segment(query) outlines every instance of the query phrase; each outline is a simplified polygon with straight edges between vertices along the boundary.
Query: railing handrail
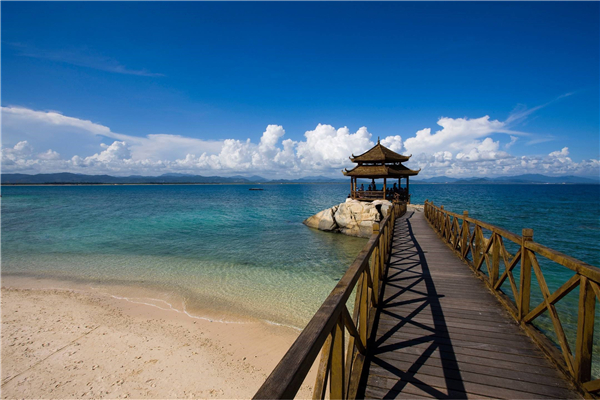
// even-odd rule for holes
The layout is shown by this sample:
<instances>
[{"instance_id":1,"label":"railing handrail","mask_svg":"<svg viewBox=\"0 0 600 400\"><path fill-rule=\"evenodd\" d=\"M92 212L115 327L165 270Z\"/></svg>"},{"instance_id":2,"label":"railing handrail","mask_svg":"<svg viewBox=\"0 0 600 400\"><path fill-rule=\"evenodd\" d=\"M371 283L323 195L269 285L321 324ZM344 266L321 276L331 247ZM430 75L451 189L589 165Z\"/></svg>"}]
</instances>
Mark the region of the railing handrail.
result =
<instances>
[{"instance_id":1,"label":"railing handrail","mask_svg":"<svg viewBox=\"0 0 600 400\"><path fill-rule=\"evenodd\" d=\"M254 399L282 399L293 398L296 394L326 341L339 322L347 302L362 274L369 266L369 260L379 245L383 234L391 238L390 230L396 217L396 207L392 207L387 217L381 222L379 231L374 233L316 313L255 395Z\"/></svg>"},{"instance_id":2,"label":"railing handrail","mask_svg":"<svg viewBox=\"0 0 600 400\"><path fill-rule=\"evenodd\" d=\"M538 253L551 260L571 270L587 277L597 283L600 283L600 268L591 265L561 252L548 247L532 240L526 242L526 247L531 250ZM522 242L522 236L516 234L500 227L482 221L471 217L465 217L464 214L458 214L436 206L429 201L428 206L450 216L455 217L480 226L490 231L510 240L520 246Z\"/></svg>"},{"instance_id":3,"label":"railing handrail","mask_svg":"<svg viewBox=\"0 0 600 400\"><path fill-rule=\"evenodd\" d=\"M523 229L522 237L499 227L471 218L466 210L462 215L445 210L443 206L438 207L427 200L424 207L425 215L431 226L452 249L491 290L526 332L566 376L588 397L596 397L595 393L600 393L600 379L593 379L591 374L596 300L600 301L600 268L594 266L533 241L533 229ZM574 358L555 305L578 286L580 286L577 321L576 349ZM552 293L549 289L536 254L546 258L574 272L573 276ZM533 321L547 310L559 345L554 344L549 337L533 325ZM534 307L530 307L532 279L532 272L535 273L543 301ZM521 246L515 255L511 255L504 246L503 237ZM512 300L501 287L508 279L513 298ZM519 269L519 282L515 282L512 270ZM491 232L490 239L485 238L482 228ZM501 260L504 264L504 273L499 274ZM480 271L484 264L488 270L487 275ZM472 260L468 258L469 252Z\"/></svg>"}]
</instances>

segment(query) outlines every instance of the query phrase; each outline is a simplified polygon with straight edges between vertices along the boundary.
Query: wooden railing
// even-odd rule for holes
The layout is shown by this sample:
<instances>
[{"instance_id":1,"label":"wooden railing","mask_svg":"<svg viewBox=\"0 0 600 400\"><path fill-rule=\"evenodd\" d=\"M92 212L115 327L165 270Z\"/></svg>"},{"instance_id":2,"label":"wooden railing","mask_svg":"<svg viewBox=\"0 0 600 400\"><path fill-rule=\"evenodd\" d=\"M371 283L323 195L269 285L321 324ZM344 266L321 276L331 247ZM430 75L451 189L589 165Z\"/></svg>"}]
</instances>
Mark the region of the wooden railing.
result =
<instances>
[{"instance_id":1,"label":"wooden railing","mask_svg":"<svg viewBox=\"0 0 600 400\"><path fill-rule=\"evenodd\" d=\"M373 328L376 307L379 303L381 295L381 281L389 258L395 219L406 212L406 203L394 203L387 216L379 225L375 224L373 235L316 313L279 363L255 395L254 399L286 399L293 398L302 384L320 352L321 356L313 396L316 400L325 398L328 384L330 399L352 399L356 396L365 358ZM351 313L346 304L355 289L354 305Z\"/></svg>"},{"instance_id":2,"label":"wooden railing","mask_svg":"<svg viewBox=\"0 0 600 400\"><path fill-rule=\"evenodd\" d=\"M366 200L370 201L375 200L384 200L383 190L370 191L366 190L357 190L350 193L351 198L359 200ZM386 192L386 199L390 201L394 200L396 196L390 187ZM405 202L410 199L410 195L407 196L405 193L398 193L398 201Z\"/></svg>"},{"instance_id":3,"label":"wooden railing","mask_svg":"<svg viewBox=\"0 0 600 400\"><path fill-rule=\"evenodd\" d=\"M462 215L453 213L426 201L424 208L425 215L428 221L441 237L469 266L478 277L482 279L527 333L571 380L587 395L594 397L600 392L600 379L592 380L592 358L596 300L600 300L600 269L537 243L533 241L533 229L523 229L520 236L500 228L469 217L466 210ZM555 305L579 285L579 292L577 326L577 332L574 356L568 341ZM543 257L573 271L574 275L552 293L548 288L538 257ZM558 345L532 323L547 310ZM532 306L532 268L535 275L542 299L539 304ZM505 241L514 242L515 255L511 254L505 245ZM507 279L510 285L511 298L501 287ZM519 282L515 282L514 272L519 272ZM484 237L484 229L488 232L489 237ZM500 275L501 263L505 265ZM484 264L487 271L482 270Z\"/></svg>"}]
</instances>

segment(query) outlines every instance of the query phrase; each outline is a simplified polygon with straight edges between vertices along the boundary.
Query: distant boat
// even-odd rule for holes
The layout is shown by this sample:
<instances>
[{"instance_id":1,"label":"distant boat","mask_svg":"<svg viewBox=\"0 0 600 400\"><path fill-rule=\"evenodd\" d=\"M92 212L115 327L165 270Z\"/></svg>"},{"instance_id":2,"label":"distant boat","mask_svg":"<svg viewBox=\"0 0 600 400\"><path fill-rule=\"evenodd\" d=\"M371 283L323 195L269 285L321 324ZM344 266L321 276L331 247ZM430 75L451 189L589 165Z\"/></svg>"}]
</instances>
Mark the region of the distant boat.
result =
<instances>
[{"instance_id":1,"label":"distant boat","mask_svg":"<svg viewBox=\"0 0 600 400\"><path fill-rule=\"evenodd\" d=\"M254 191L262 191L265 189L259 188L249 188L249 190Z\"/></svg>"}]
</instances>

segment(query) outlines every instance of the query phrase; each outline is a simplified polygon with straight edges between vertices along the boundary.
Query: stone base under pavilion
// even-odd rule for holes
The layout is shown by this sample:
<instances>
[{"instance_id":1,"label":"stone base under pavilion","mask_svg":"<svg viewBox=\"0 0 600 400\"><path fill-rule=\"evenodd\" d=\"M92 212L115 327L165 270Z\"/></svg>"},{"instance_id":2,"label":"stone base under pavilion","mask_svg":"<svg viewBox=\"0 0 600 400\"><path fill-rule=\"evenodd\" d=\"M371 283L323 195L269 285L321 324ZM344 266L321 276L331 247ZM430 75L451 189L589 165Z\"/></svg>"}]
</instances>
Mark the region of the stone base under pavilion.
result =
<instances>
[{"instance_id":1,"label":"stone base under pavilion","mask_svg":"<svg viewBox=\"0 0 600 400\"><path fill-rule=\"evenodd\" d=\"M378 200L370 202L366 202L350 199L348 199L344 202L327 209L323 210L307 219L303 222L306 226L324 231L339 232L351 236L369 238L373 232L373 224L382 220L387 216L392 206L392 202L385 200Z\"/></svg>"}]
</instances>

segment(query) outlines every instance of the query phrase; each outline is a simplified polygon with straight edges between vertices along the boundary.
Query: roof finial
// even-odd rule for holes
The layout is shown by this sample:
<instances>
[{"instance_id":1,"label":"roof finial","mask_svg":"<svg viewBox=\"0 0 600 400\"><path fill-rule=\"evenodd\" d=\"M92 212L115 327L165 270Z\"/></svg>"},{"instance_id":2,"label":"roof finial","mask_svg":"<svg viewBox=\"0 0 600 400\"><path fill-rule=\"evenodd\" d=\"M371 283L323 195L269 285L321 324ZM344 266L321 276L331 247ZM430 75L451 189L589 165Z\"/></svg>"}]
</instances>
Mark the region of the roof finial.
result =
<instances>
[{"instance_id":1,"label":"roof finial","mask_svg":"<svg viewBox=\"0 0 600 400\"><path fill-rule=\"evenodd\" d=\"M377 143L379 146L380 142L380 138L378 135L378 141Z\"/></svg>"}]
</instances>

